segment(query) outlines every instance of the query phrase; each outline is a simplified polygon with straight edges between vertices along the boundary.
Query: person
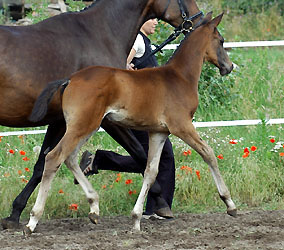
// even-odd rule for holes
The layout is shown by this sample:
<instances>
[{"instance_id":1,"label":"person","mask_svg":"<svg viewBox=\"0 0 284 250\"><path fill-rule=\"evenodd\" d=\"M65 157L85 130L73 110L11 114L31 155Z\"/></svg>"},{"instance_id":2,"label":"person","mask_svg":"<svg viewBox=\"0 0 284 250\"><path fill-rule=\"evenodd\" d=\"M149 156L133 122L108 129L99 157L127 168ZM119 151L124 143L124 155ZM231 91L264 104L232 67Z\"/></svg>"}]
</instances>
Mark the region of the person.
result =
<instances>
[{"instance_id":1,"label":"person","mask_svg":"<svg viewBox=\"0 0 284 250\"><path fill-rule=\"evenodd\" d=\"M123 156L111 151L101 150L97 150L94 155L87 151L84 152L79 166L86 176L93 174L97 174L99 170L110 170L122 172L126 172L139 173L143 174L146 166L143 167L138 165L136 161L130 156ZM155 67L158 65L155 55L148 56L152 51L151 46L151 42L148 36L154 33L156 26L158 23L156 19L150 19L144 23L139 32L127 60L126 69L133 70L149 67ZM161 156L159 167L159 172L157 176L157 181L161 187L162 196L171 210L175 186L175 161L171 142L167 137ZM152 218L154 217L159 219L170 218L174 217L171 211L165 216L157 215L155 212L159 210L159 209L153 196L149 191L147 198L145 211L143 214L143 218ZM146 155L148 154L149 140L147 132L143 131L131 130L134 135L144 148Z\"/></svg>"}]
</instances>

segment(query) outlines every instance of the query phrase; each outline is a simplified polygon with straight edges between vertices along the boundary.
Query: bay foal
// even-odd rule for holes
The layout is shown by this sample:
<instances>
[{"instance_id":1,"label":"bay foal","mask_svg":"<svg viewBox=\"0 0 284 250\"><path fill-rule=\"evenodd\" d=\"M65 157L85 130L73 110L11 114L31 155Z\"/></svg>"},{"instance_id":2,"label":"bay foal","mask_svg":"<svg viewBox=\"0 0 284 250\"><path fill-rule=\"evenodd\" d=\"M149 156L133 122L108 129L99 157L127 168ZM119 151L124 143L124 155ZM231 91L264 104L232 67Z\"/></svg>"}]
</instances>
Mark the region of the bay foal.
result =
<instances>
[{"instance_id":1,"label":"bay foal","mask_svg":"<svg viewBox=\"0 0 284 250\"><path fill-rule=\"evenodd\" d=\"M140 230L140 221L145 198L157 175L160 156L165 140L170 133L180 138L199 153L210 168L220 196L226 205L228 214L236 215L236 207L231 198L228 190L219 171L216 158L213 151L198 135L192 123L192 119L198 105L198 83L204 59L219 67L221 76L230 73L233 67L223 47L223 39L216 28L222 18L222 14L211 21L212 14L208 13L201 26L197 28L184 40L167 65L154 69L145 69L137 71L130 71L106 67L95 66L84 69L72 75L68 85L65 89L62 98L62 106L67 127L67 131L59 143L46 157L44 173L36 202L31 212L30 220L25 229L26 234L33 232L43 212L49 188L59 166L65 161L66 165L73 173L85 192L90 205L89 219L96 224L99 213L98 196L78 166L77 154L81 146L93 133L97 131L104 117L119 125L149 132L149 149L147 165L144 175L143 185L132 213L135 229ZM60 89L62 82L58 81L50 84L37 101L31 116L32 120L42 119L41 108L47 108L47 101L53 93L49 93L49 88Z\"/></svg>"}]
</instances>

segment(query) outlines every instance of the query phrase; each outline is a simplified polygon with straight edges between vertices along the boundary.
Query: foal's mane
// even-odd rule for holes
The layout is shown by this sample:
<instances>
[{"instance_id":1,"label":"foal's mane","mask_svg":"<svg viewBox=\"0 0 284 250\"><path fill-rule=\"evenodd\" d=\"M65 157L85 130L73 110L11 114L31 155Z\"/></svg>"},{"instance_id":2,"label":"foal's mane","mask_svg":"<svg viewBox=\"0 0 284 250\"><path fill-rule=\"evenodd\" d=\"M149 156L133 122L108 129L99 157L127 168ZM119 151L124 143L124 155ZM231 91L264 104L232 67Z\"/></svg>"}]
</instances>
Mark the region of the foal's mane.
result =
<instances>
[{"instance_id":1,"label":"foal's mane","mask_svg":"<svg viewBox=\"0 0 284 250\"><path fill-rule=\"evenodd\" d=\"M188 38L196 29L208 23L209 21L209 20L205 18L201 21L203 22L198 23L193 29L192 31L187 33L184 38L177 47L176 49L170 58L167 62L166 64L168 64L175 55L177 53Z\"/></svg>"}]
</instances>

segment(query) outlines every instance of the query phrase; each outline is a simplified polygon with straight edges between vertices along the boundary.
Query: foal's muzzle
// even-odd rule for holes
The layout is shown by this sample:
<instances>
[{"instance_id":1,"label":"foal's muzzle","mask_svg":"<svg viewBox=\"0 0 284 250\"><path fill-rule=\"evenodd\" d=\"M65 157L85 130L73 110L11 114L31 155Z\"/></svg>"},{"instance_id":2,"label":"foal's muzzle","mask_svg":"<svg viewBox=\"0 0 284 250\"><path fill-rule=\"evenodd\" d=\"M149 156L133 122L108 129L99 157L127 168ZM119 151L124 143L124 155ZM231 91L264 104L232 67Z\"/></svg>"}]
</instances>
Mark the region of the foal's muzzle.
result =
<instances>
[{"instance_id":1,"label":"foal's muzzle","mask_svg":"<svg viewBox=\"0 0 284 250\"><path fill-rule=\"evenodd\" d=\"M224 66L219 68L220 73L222 76L227 75L233 70L233 64L230 64L232 65L228 67Z\"/></svg>"}]
</instances>

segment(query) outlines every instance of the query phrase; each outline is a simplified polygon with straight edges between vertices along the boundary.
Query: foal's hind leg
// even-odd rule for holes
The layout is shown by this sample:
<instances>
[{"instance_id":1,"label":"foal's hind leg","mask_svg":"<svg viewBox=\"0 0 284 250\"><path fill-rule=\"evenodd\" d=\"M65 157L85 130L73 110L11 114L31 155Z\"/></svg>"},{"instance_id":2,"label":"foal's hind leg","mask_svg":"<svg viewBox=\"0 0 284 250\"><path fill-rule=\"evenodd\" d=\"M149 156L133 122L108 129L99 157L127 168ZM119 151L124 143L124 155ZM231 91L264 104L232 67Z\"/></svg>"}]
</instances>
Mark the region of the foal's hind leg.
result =
<instances>
[{"instance_id":1,"label":"foal's hind leg","mask_svg":"<svg viewBox=\"0 0 284 250\"><path fill-rule=\"evenodd\" d=\"M78 164L78 154L79 150L83 144L84 144L87 139L86 140L82 140L73 152L65 161L66 166L70 169L81 186L86 195L88 201L90 205L90 209L89 218L94 224L97 224L99 215L99 197L96 191L95 191L90 183L86 177L83 173Z\"/></svg>"},{"instance_id":2,"label":"foal's hind leg","mask_svg":"<svg viewBox=\"0 0 284 250\"><path fill-rule=\"evenodd\" d=\"M219 193L221 199L223 200L227 207L227 212L229 215L236 216L237 209L234 203L231 198L230 193L222 177L218 167L217 160L214 153L213 149L204 142L199 136L196 130L191 122L185 125L182 121L182 128L180 129L176 127L172 130L169 131L173 134L177 136L187 143L201 155L203 159L209 166Z\"/></svg>"},{"instance_id":3,"label":"foal's hind leg","mask_svg":"<svg viewBox=\"0 0 284 250\"><path fill-rule=\"evenodd\" d=\"M77 134L76 131L67 129L66 133L62 139L59 143L46 157L44 170L42 180L37 197L36 202L30 214L30 219L28 225L24 229L24 233L27 235L31 234L34 230L44 210L45 203L47 198L48 192L51 186L51 183L61 163L75 150L77 146L80 141L86 138L86 133L80 133L80 135ZM80 179L81 175L78 175L79 180ZM76 173L79 172L77 168Z\"/></svg>"},{"instance_id":4,"label":"foal's hind leg","mask_svg":"<svg viewBox=\"0 0 284 250\"><path fill-rule=\"evenodd\" d=\"M168 134L162 133L149 133L149 148L147 164L144 174L143 184L139 195L135 205L132 212L132 218L134 222L134 229L141 231L140 230L140 222L142 215L143 207L145 199L150 188L153 184L155 181L156 177L158 173L158 168L161 154L165 141L167 138Z\"/></svg>"}]
</instances>

